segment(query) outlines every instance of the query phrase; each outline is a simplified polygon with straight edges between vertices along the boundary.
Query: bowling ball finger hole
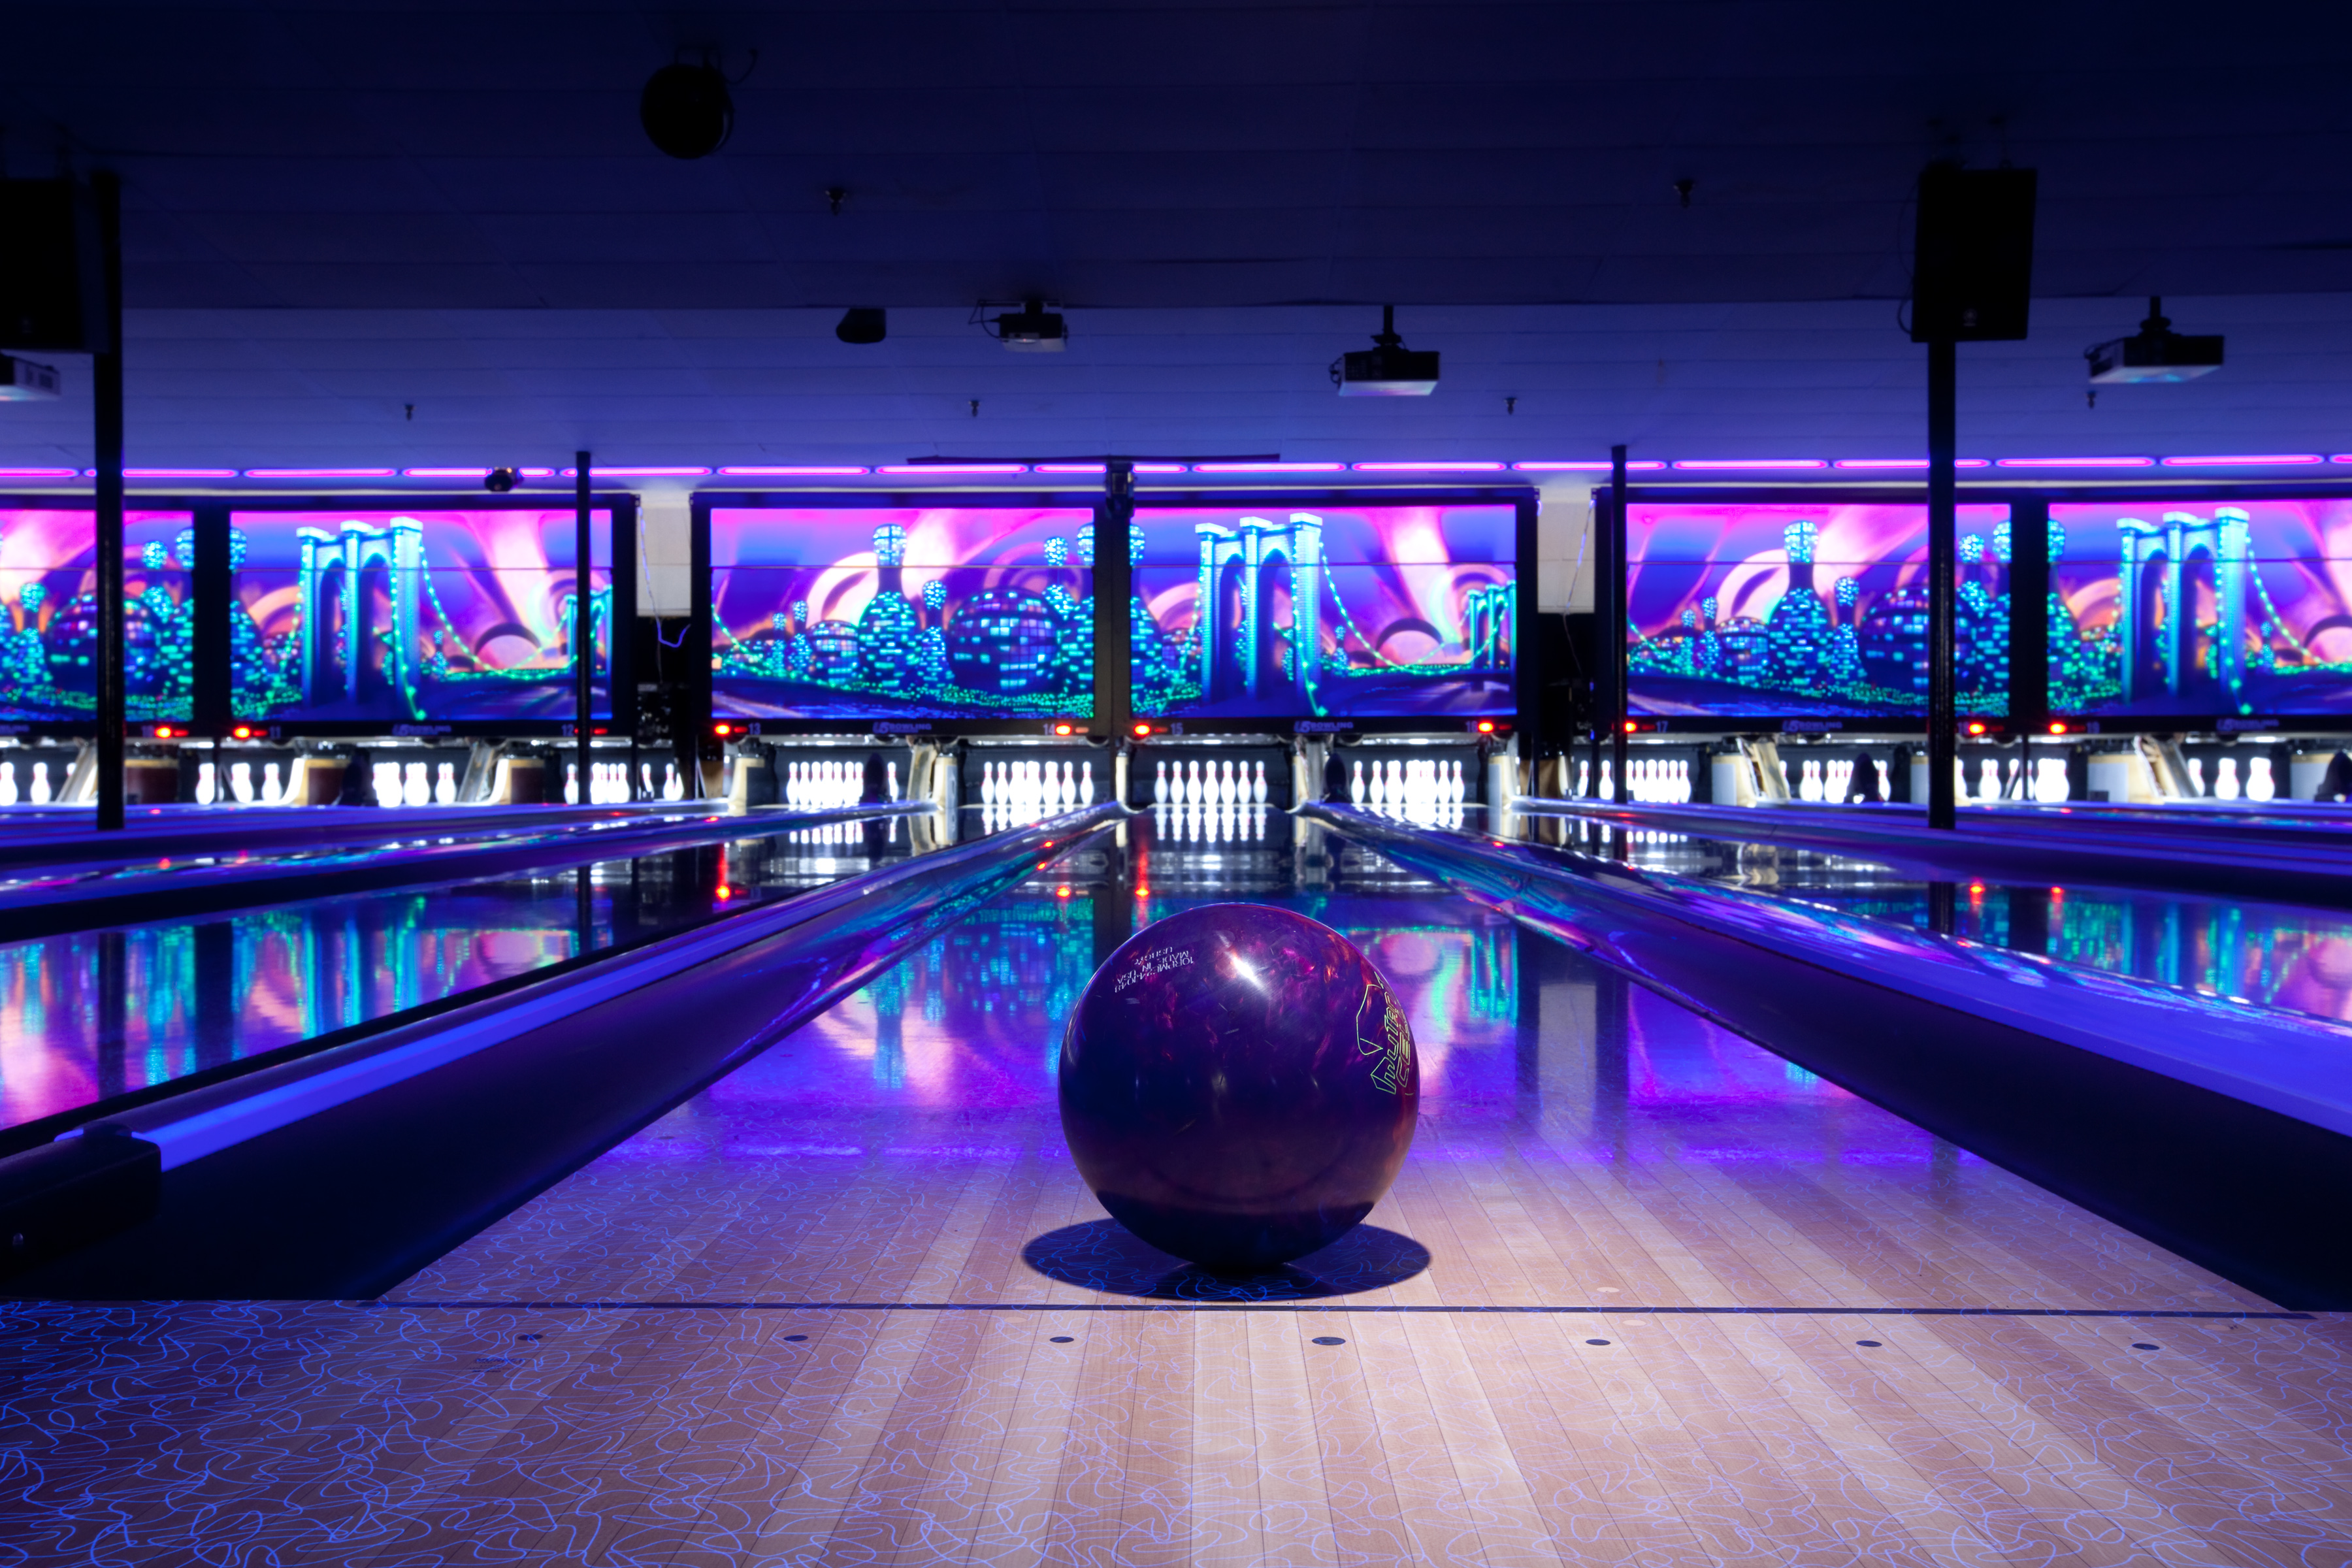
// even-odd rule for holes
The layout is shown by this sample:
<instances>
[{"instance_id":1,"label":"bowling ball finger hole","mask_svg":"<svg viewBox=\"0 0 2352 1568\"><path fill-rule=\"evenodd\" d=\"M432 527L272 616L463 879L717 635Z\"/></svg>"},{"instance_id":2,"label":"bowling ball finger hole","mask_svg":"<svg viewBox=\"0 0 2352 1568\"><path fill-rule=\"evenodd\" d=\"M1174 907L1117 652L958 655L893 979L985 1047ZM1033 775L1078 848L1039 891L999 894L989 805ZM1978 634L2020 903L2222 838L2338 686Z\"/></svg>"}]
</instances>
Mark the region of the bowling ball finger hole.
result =
<instances>
[{"instance_id":1,"label":"bowling ball finger hole","mask_svg":"<svg viewBox=\"0 0 2352 1568\"><path fill-rule=\"evenodd\" d=\"M794 1333L784 1336L785 1341L795 1342L806 1341L809 1336L804 1333Z\"/></svg>"},{"instance_id":2,"label":"bowling ball finger hole","mask_svg":"<svg viewBox=\"0 0 2352 1568\"><path fill-rule=\"evenodd\" d=\"M1592 1338L1585 1342L1588 1345L1596 1346L1608 1346L1612 1342L1607 1339Z\"/></svg>"},{"instance_id":3,"label":"bowling ball finger hole","mask_svg":"<svg viewBox=\"0 0 2352 1568\"><path fill-rule=\"evenodd\" d=\"M2160 1348L2157 1343L2144 1342L2134 1342L2132 1347L2137 1350L2147 1351L2153 1351Z\"/></svg>"},{"instance_id":4,"label":"bowling ball finger hole","mask_svg":"<svg viewBox=\"0 0 2352 1568\"><path fill-rule=\"evenodd\" d=\"M1051 1336L1051 1343L1065 1344L1074 1342L1074 1337L1066 1335Z\"/></svg>"},{"instance_id":5,"label":"bowling ball finger hole","mask_svg":"<svg viewBox=\"0 0 2352 1568\"><path fill-rule=\"evenodd\" d=\"M1864 1339L1854 1342L1858 1346L1865 1348L1882 1348L1882 1342L1867 1339Z\"/></svg>"},{"instance_id":6,"label":"bowling ball finger hole","mask_svg":"<svg viewBox=\"0 0 2352 1568\"><path fill-rule=\"evenodd\" d=\"M1345 1344L1346 1341L1339 1336L1324 1335L1316 1337L1311 1341L1314 1344L1324 1346L1338 1346Z\"/></svg>"}]
</instances>

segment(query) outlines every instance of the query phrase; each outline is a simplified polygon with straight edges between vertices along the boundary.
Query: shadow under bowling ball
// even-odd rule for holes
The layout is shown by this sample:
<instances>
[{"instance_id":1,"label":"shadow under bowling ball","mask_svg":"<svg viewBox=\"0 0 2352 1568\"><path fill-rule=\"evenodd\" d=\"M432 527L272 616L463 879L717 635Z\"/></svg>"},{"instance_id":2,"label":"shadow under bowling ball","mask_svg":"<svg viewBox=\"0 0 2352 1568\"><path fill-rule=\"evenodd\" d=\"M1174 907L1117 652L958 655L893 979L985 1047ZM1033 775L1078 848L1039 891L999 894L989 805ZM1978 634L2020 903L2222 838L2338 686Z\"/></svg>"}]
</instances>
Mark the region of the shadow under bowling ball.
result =
<instances>
[{"instance_id":1,"label":"shadow under bowling ball","mask_svg":"<svg viewBox=\"0 0 2352 1568\"><path fill-rule=\"evenodd\" d=\"M1023 1249L1023 1259L1032 1269L1055 1280L1108 1294L1186 1300L1277 1301L1317 1299L1379 1289L1415 1277L1428 1268L1432 1255L1418 1241L1379 1226L1360 1226L1337 1241L1290 1264L1261 1270L1223 1272L1187 1263L1140 1240L1115 1220L1102 1220L1061 1228L1033 1238Z\"/></svg>"}]
</instances>

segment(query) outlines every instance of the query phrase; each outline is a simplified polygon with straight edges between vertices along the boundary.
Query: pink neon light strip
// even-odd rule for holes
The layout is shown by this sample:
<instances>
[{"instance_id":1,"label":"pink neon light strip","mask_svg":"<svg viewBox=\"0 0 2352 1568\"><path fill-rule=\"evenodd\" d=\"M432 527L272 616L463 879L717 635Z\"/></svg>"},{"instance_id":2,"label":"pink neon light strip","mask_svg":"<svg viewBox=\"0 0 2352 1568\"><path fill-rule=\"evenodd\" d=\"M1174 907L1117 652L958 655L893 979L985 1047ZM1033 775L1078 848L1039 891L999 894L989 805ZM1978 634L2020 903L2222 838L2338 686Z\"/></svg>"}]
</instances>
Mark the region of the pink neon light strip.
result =
<instances>
[{"instance_id":1,"label":"pink neon light strip","mask_svg":"<svg viewBox=\"0 0 2352 1568\"><path fill-rule=\"evenodd\" d=\"M985 464L965 465L885 465L875 469L877 473L887 475L1010 475L1027 472L1026 465L1015 464L990 465Z\"/></svg>"},{"instance_id":2,"label":"pink neon light strip","mask_svg":"<svg viewBox=\"0 0 2352 1568\"><path fill-rule=\"evenodd\" d=\"M1434 462L1360 462L1350 465L1354 470L1370 472L1395 471L1496 471L1504 469L1508 466L1501 462L1466 461L1438 461Z\"/></svg>"},{"instance_id":3,"label":"pink neon light strip","mask_svg":"<svg viewBox=\"0 0 2352 1568\"><path fill-rule=\"evenodd\" d=\"M1531 472L1550 471L1610 472L1612 467L1609 461L1562 460L1519 462L1511 465L1516 470ZM1626 465L1629 471L1653 471L1665 469L1670 465L1661 460L1630 460Z\"/></svg>"},{"instance_id":4,"label":"pink neon light strip","mask_svg":"<svg viewBox=\"0 0 2352 1568\"><path fill-rule=\"evenodd\" d=\"M492 470L487 468L413 468L402 470L403 477L415 479L483 479ZM522 468L515 470L519 477L526 479L552 477L556 471L551 468Z\"/></svg>"},{"instance_id":5,"label":"pink neon light strip","mask_svg":"<svg viewBox=\"0 0 2352 1568\"><path fill-rule=\"evenodd\" d=\"M696 467L611 467L596 466L592 468L590 478L704 477L712 471L707 468ZM556 471L556 477L577 479L576 468L566 468Z\"/></svg>"},{"instance_id":6,"label":"pink neon light strip","mask_svg":"<svg viewBox=\"0 0 2352 1568\"><path fill-rule=\"evenodd\" d=\"M1244 463L1208 463L1193 465L1193 472L1208 474L1271 473L1297 472L1327 472L1346 471L1348 465L1341 462L1274 462Z\"/></svg>"},{"instance_id":7,"label":"pink neon light strip","mask_svg":"<svg viewBox=\"0 0 2352 1568\"><path fill-rule=\"evenodd\" d=\"M238 471L233 468L126 468L123 475L126 479L225 479L238 478Z\"/></svg>"},{"instance_id":8,"label":"pink neon light strip","mask_svg":"<svg viewBox=\"0 0 2352 1568\"><path fill-rule=\"evenodd\" d=\"M2271 454L2267 455L2229 455L2168 457L2161 459L2162 466L2174 467L2225 466L2295 466L2319 464L2324 460L2318 454Z\"/></svg>"},{"instance_id":9,"label":"pink neon light strip","mask_svg":"<svg viewBox=\"0 0 2352 1568\"><path fill-rule=\"evenodd\" d=\"M828 466L805 465L791 466L721 467L715 471L721 476L770 477L833 477L866 475L870 469L862 466Z\"/></svg>"},{"instance_id":10,"label":"pink neon light strip","mask_svg":"<svg viewBox=\"0 0 2352 1568\"><path fill-rule=\"evenodd\" d=\"M2020 458L1996 459L1996 466L2005 468L2139 468L2154 466L2154 459L2147 457L2126 457L2113 456L2081 458Z\"/></svg>"},{"instance_id":11,"label":"pink neon light strip","mask_svg":"<svg viewBox=\"0 0 2352 1568\"><path fill-rule=\"evenodd\" d=\"M1773 470L1820 469L1830 466L1826 461L1820 459L1757 459L1753 460L1677 460L1672 465L1675 470Z\"/></svg>"},{"instance_id":12,"label":"pink neon light strip","mask_svg":"<svg viewBox=\"0 0 2352 1568\"><path fill-rule=\"evenodd\" d=\"M1107 473L1107 464L1040 464L1034 466L1033 471L1042 474L1093 475Z\"/></svg>"},{"instance_id":13,"label":"pink neon light strip","mask_svg":"<svg viewBox=\"0 0 2352 1568\"><path fill-rule=\"evenodd\" d=\"M83 477L79 469L69 468L0 468L0 478L16 479L70 479Z\"/></svg>"},{"instance_id":14,"label":"pink neon light strip","mask_svg":"<svg viewBox=\"0 0 2352 1568\"><path fill-rule=\"evenodd\" d=\"M1133 471L1139 474L1180 474L1187 471L1187 466L1182 464L1139 463L1134 466Z\"/></svg>"},{"instance_id":15,"label":"pink neon light strip","mask_svg":"<svg viewBox=\"0 0 2352 1568\"><path fill-rule=\"evenodd\" d=\"M257 468L245 470L244 477L257 479L368 479L396 477L396 471L389 468Z\"/></svg>"},{"instance_id":16,"label":"pink neon light strip","mask_svg":"<svg viewBox=\"0 0 2352 1568\"><path fill-rule=\"evenodd\" d=\"M1832 466L1838 469L1889 469L1925 470L1930 466L1927 458L1880 459L1838 459ZM1957 458L1954 466L1958 468L1981 468L1990 466L1990 460L1981 458Z\"/></svg>"}]
</instances>

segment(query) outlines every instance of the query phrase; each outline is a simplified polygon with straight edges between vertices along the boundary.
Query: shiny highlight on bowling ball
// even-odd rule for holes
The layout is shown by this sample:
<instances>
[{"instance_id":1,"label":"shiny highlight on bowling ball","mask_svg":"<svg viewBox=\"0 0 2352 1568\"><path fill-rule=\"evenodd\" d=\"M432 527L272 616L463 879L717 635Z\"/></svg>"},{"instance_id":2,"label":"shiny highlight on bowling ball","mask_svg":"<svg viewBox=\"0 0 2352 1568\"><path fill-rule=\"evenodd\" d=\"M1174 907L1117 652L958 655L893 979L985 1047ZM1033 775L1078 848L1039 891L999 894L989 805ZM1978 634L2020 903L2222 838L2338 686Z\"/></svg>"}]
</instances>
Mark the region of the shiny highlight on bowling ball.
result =
<instances>
[{"instance_id":1,"label":"shiny highlight on bowling ball","mask_svg":"<svg viewBox=\"0 0 2352 1568\"><path fill-rule=\"evenodd\" d=\"M1339 932L1286 909L1239 903L1204 906L1157 921L1122 945L1091 978L1067 1022L1058 1066L1063 1131L1081 1175L1113 1217L1150 1246L1222 1272L1265 1269L1328 1246L1362 1221L1401 1170L1417 1124L1418 1066L1405 1016L1383 977Z\"/></svg>"}]
</instances>

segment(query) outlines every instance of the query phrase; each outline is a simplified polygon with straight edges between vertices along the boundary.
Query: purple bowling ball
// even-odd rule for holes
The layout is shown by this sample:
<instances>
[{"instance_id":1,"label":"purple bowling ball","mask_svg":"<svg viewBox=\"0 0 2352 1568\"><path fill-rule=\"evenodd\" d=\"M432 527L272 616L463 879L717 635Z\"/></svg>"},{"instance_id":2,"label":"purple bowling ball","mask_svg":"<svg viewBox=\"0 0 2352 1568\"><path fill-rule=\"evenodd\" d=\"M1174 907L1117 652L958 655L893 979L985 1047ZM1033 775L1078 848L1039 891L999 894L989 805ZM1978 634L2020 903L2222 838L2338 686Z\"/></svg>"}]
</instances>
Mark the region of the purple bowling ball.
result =
<instances>
[{"instance_id":1,"label":"purple bowling ball","mask_svg":"<svg viewBox=\"0 0 2352 1568\"><path fill-rule=\"evenodd\" d=\"M1150 1245L1222 1272L1265 1269L1326 1247L1361 1222L1400 1172L1416 1127L1418 1066L1406 1019L1388 984L1358 948L1332 929L1285 909L1232 902L1198 908L1157 922L1123 944L1089 981L1066 1026L1057 1074L1064 1132L1081 1175L1111 1215Z\"/></svg>"}]
</instances>

